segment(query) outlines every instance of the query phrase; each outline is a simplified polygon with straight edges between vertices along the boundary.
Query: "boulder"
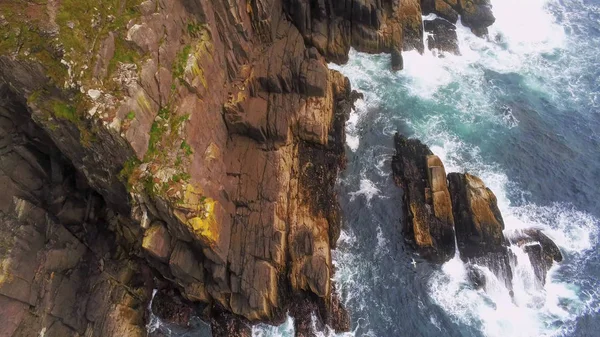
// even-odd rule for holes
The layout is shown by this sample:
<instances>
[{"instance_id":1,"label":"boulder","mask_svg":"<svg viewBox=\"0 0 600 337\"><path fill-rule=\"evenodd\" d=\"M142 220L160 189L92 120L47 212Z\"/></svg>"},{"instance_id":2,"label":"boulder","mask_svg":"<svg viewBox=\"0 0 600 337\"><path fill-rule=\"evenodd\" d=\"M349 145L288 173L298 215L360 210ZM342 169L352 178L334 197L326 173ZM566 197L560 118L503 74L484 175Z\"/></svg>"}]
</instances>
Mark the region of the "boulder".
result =
<instances>
[{"instance_id":1,"label":"boulder","mask_svg":"<svg viewBox=\"0 0 600 337\"><path fill-rule=\"evenodd\" d=\"M492 12L492 7L489 0L458 0L458 5L457 9L461 17L461 21L465 26L470 27L475 35L482 36L487 34L487 27L491 26L495 22L495 18Z\"/></svg>"},{"instance_id":2,"label":"boulder","mask_svg":"<svg viewBox=\"0 0 600 337\"><path fill-rule=\"evenodd\" d=\"M405 214L404 225L405 237L415 244L418 252L428 259L439 262L444 262L452 258L455 252L454 229L454 224L450 194L447 187L445 170L440 159L431 152L427 146L415 139L408 139L396 133L395 140L396 153L392 161L392 167L395 181L404 191Z\"/></svg>"},{"instance_id":3,"label":"boulder","mask_svg":"<svg viewBox=\"0 0 600 337\"><path fill-rule=\"evenodd\" d=\"M400 50L398 48L394 48L392 51L391 56L392 69L393 71L397 71L402 70L404 65L403 62L403 57Z\"/></svg>"}]
</instances>

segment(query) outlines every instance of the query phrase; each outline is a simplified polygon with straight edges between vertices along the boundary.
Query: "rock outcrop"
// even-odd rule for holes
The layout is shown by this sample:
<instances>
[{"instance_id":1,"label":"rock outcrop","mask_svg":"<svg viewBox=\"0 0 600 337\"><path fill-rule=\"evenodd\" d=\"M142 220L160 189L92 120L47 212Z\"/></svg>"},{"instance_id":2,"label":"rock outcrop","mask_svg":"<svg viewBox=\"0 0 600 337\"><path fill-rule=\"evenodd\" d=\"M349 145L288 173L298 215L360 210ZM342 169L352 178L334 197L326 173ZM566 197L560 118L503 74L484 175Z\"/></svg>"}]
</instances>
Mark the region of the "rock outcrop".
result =
<instances>
[{"instance_id":1,"label":"rock outcrop","mask_svg":"<svg viewBox=\"0 0 600 337\"><path fill-rule=\"evenodd\" d=\"M2 197L2 246L0 286L4 310L10 310L11 323L2 327L2 335L76 335L129 336L143 334L153 287L173 296L173 303L208 309L194 312L175 311L163 295L156 313L175 323L195 314L211 321L216 334L246 335L248 326L256 322L280 323L293 303L305 303L298 316L317 309L320 320L339 330L349 330L348 316L333 290L331 254L340 232L340 215L334 186L340 169L344 167L344 124L355 98L345 77L327 68L327 62L344 62L351 47L372 53L392 52L394 69L402 69L402 49L423 49L420 2L388 0L316 1L288 0L228 1L112 0L99 6L97 2L65 0L42 2L3 1L0 5L0 160L0 169L6 192ZM31 222L22 217L29 212L44 214Z\"/></svg>"},{"instance_id":2,"label":"rock outcrop","mask_svg":"<svg viewBox=\"0 0 600 337\"><path fill-rule=\"evenodd\" d=\"M501 213L498 208L496 198L492 191L477 177L466 173L450 173L448 176L449 188L452 198L452 207L454 216L456 239L461 258L474 264L487 267L491 270L511 288L512 272L510 266L508 243L503 234L504 224Z\"/></svg>"},{"instance_id":3,"label":"rock outcrop","mask_svg":"<svg viewBox=\"0 0 600 337\"><path fill-rule=\"evenodd\" d=\"M492 25L495 21L492 11L492 7L489 0L421 0L422 11L424 15L435 14L434 19L428 19L424 21L424 29L427 34L427 40L428 48L452 53L459 54L456 30L456 25L459 19L463 25L469 27L474 34L481 37L488 34L488 27Z\"/></svg>"},{"instance_id":4,"label":"rock outcrop","mask_svg":"<svg viewBox=\"0 0 600 337\"><path fill-rule=\"evenodd\" d=\"M424 20L424 30L429 33L427 36L427 45L430 50L436 49L440 51L453 53L454 54L460 54L457 38L456 28L455 25L446 20L440 18L436 18L432 20Z\"/></svg>"},{"instance_id":5,"label":"rock outcrop","mask_svg":"<svg viewBox=\"0 0 600 337\"><path fill-rule=\"evenodd\" d=\"M430 151L428 147L415 139L408 139L396 133L394 140L396 149L392 162L395 181L404 190L405 217L403 221L405 237L412 239L419 252L425 257L434 261L443 262L447 261L454 256L455 250L454 221L450 196L447 185L445 169L441 160Z\"/></svg>"},{"instance_id":6,"label":"rock outcrop","mask_svg":"<svg viewBox=\"0 0 600 337\"><path fill-rule=\"evenodd\" d=\"M468 275L475 288L485 287L485 274L478 268L485 267L506 283L507 289L512 289L512 274L511 263L516 263L509 247L511 243L523 248L528 255L537 278L543 285L547 272L554 263L562 261L562 256L556 244L539 230L530 229L510 234L510 241L504 236L504 222L494 194L479 178L467 173L451 173L446 176L442 162L437 156L433 155L427 146L415 139L408 139L396 133L395 140L396 153L391 161L395 181L403 190L406 217L403 221L405 236L422 256L434 262L445 262L452 258L457 248L461 259L468 264Z\"/></svg>"},{"instance_id":7,"label":"rock outcrop","mask_svg":"<svg viewBox=\"0 0 600 337\"><path fill-rule=\"evenodd\" d=\"M142 234L141 228L107 207L99 194L89 187L85 179L53 145L47 134L25 115L25 106L2 84L0 88L0 100L4 100L0 108L0 184L2 191L0 202L0 317L4 318L0 330L0 336L145 336L146 307L153 285L153 272L140 258L127 253Z\"/></svg>"}]
</instances>

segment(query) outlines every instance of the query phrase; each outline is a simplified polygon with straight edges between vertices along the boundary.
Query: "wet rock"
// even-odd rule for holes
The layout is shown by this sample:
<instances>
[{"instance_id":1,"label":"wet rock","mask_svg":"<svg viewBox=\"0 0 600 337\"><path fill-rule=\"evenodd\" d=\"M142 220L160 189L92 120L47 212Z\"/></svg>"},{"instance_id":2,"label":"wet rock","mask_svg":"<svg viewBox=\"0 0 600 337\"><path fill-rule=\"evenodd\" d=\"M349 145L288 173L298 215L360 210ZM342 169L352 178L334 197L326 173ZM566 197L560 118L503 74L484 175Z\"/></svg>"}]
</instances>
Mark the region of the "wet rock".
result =
<instances>
[{"instance_id":1,"label":"wet rock","mask_svg":"<svg viewBox=\"0 0 600 337\"><path fill-rule=\"evenodd\" d=\"M433 13L453 24L457 22L459 15L461 19L462 24L470 28L475 35L482 36L487 34L487 28L495 22L495 18L492 12L492 7L489 0L424 0L421 2L423 14L428 14Z\"/></svg>"},{"instance_id":2,"label":"wet rock","mask_svg":"<svg viewBox=\"0 0 600 337\"><path fill-rule=\"evenodd\" d=\"M437 18L433 20L424 20L424 30L431 34L427 36L428 49L437 49L441 51L448 52L458 55L460 53L457 39L456 28L453 24L443 19Z\"/></svg>"},{"instance_id":3,"label":"wet rock","mask_svg":"<svg viewBox=\"0 0 600 337\"><path fill-rule=\"evenodd\" d=\"M392 65L392 69L393 71L397 71L402 70L404 66L403 62L403 58L401 52L398 48L394 48L392 51L391 55Z\"/></svg>"},{"instance_id":4,"label":"wet rock","mask_svg":"<svg viewBox=\"0 0 600 337\"><path fill-rule=\"evenodd\" d=\"M405 214L404 225L405 237L414 242L418 252L428 259L439 262L445 262L452 258L455 250L454 239L454 221L452 215L452 205L446 182L446 175L443 165L437 156L434 156L427 146L415 139L408 139L396 133L395 140L396 153L392 161L392 167L395 181L404 191Z\"/></svg>"},{"instance_id":5,"label":"wet rock","mask_svg":"<svg viewBox=\"0 0 600 337\"><path fill-rule=\"evenodd\" d=\"M449 189L451 197L455 223L456 238L461 258L466 262L488 267L511 289L512 273L510 266L508 243L503 234L504 224L494 193L477 177L466 173L451 173L448 175Z\"/></svg>"},{"instance_id":6,"label":"wet rock","mask_svg":"<svg viewBox=\"0 0 600 337\"><path fill-rule=\"evenodd\" d=\"M195 309L188 303L183 302L177 294L175 294L173 290L165 290L167 289L156 292L152 302L152 312L164 322L177 325L183 327L189 326L191 317L195 314Z\"/></svg>"},{"instance_id":7,"label":"wet rock","mask_svg":"<svg viewBox=\"0 0 600 337\"><path fill-rule=\"evenodd\" d=\"M238 316L236 316L224 311L219 311L212 315L210 322L211 328L211 332L213 337L248 337L252 336L252 330L249 322Z\"/></svg>"},{"instance_id":8,"label":"wet rock","mask_svg":"<svg viewBox=\"0 0 600 337\"><path fill-rule=\"evenodd\" d=\"M492 12L492 7L489 0L458 0L458 10L461 16L461 20L464 25L471 28L474 34L481 36L487 34L487 28L495 22L495 18Z\"/></svg>"},{"instance_id":9,"label":"wet rock","mask_svg":"<svg viewBox=\"0 0 600 337\"><path fill-rule=\"evenodd\" d=\"M485 287L486 283L485 275L480 269L475 266L471 265L469 265L467 269L467 271L468 277L471 283L475 288L476 289L481 289Z\"/></svg>"},{"instance_id":10,"label":"wet rock","mask_svg":"<svg viewBox=\"0 0 600 337\"><path fill-rule=\"evenodd\" d=\"M469 174L451 173L448 176L449 188L452 199L454 216L456 227L456 235L458 247L462 257L469 258L479 256L488 252L496 252L502 250L507 245L502 232L504 228L504 223L500 212L497 205L497 201L495 196L478 177Z\"/></svg>"},{"instance_id":11,"label":"wet rock","mask_svg":"<svg viewBox=\"0 0 600 337\"><path fill-rule=\"evenodd\" d=\"M527 229L511 234L510 241L523 249L528 255L536 276L542 285L545 284L547 272L553 266L554 262L561 262L563 258L559 248L554 242L539 229Z\"/></svg>"}]
</instances>

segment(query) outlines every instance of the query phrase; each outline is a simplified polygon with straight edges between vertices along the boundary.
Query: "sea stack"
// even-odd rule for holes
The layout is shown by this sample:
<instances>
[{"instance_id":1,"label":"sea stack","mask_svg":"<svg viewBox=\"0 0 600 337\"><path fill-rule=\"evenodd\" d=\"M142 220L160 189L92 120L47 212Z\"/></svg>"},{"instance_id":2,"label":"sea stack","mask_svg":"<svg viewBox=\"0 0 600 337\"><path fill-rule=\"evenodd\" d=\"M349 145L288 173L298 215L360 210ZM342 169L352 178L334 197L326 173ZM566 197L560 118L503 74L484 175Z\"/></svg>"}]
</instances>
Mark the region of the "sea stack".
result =
<instances>
[{"instance_id":1,"label":"sea stack","mask_svg":"<svg viewBox=\"0 0 600 337\"><path fill-rule=\"evenodd\" d=\"M420 255L433 262L445 262L454 257L455 244L462 260L472 266L476 265L489 268L496 276L505 281L507 288L512 289L511 253L508 246L512 242L524 248L528 255L539 281L543 284L548 270L555 261L559 262L563 259L560 251L554 242L538 230L531 229L513 234L510 241L504 236L504 222L494 194L479 177L466 173L451 173L446 176L442 161L431 152L427 146L415 139L409 139L397 133L394 139L396 151L392 161L392 168L395 181L403 190L405 215L403 222L405 237L415 248ZM485 282L484 275L474 268L470 268L471 279L476 287L484 286Z\"/></svg>"}]
</instances>

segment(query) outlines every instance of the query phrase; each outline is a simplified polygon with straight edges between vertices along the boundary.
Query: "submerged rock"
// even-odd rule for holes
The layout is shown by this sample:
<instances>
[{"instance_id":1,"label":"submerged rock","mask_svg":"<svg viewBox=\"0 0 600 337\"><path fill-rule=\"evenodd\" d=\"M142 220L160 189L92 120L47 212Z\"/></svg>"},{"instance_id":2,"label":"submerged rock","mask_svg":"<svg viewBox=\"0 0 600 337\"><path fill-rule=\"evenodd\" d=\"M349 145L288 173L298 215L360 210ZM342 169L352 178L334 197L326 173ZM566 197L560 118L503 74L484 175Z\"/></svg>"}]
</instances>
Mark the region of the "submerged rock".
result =
<instances>
[{"instance_id":1,"label":"submerged rock","mask_svg":"<svg viewBox=\"0 0 600 337\"><path fill-rule=\"evenodd\" d=\"M531 228L533 229L526 229L521 231L517 231L510 236L510 241L523 249L527 253L537 279L539 280L542 285L546 283L546 275L555 262L561 262L563 259L562 253L556 244L540 230Z\"/></svg>"}]
</instances>

